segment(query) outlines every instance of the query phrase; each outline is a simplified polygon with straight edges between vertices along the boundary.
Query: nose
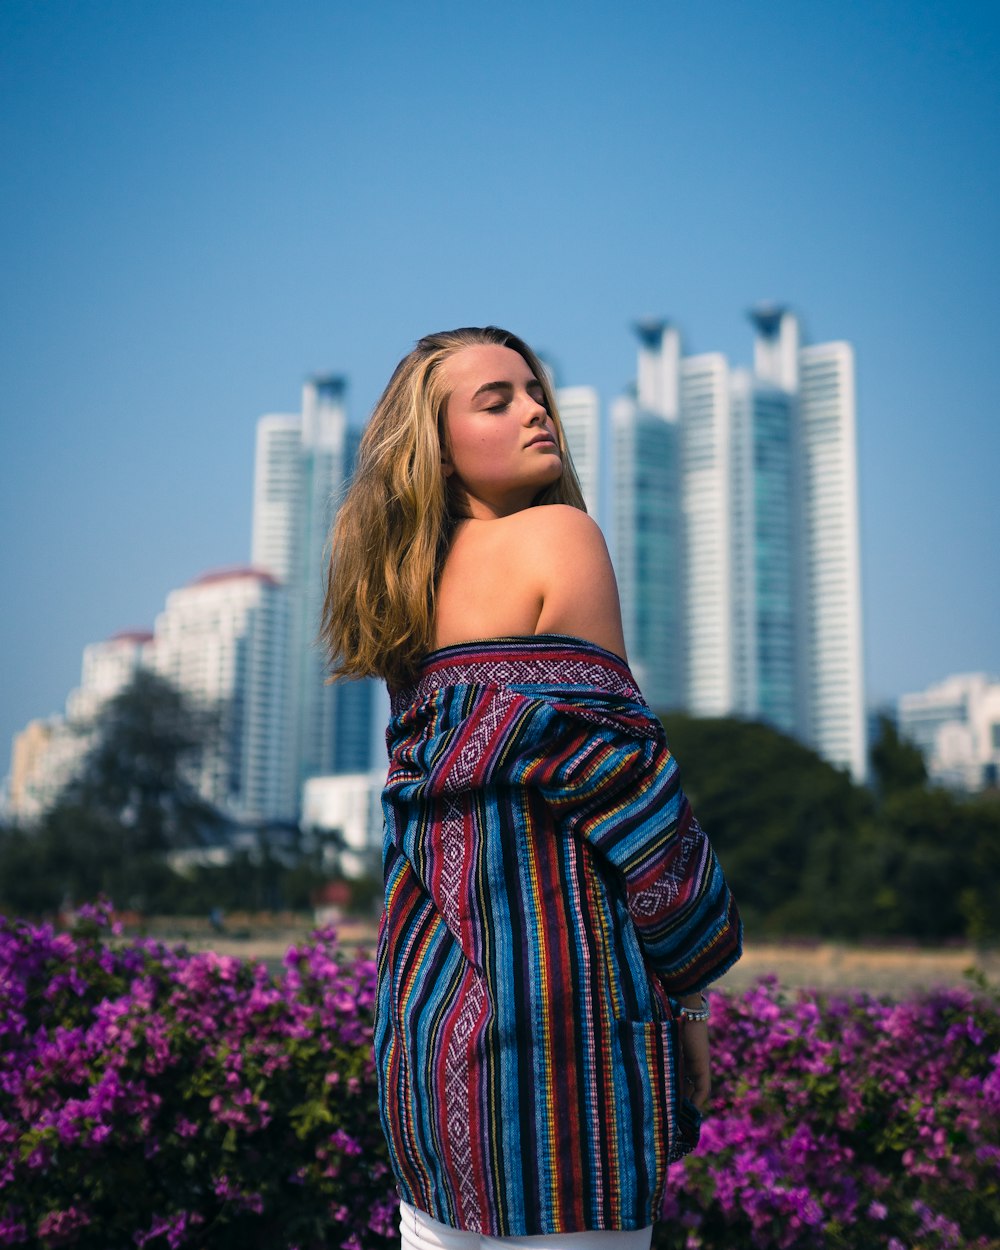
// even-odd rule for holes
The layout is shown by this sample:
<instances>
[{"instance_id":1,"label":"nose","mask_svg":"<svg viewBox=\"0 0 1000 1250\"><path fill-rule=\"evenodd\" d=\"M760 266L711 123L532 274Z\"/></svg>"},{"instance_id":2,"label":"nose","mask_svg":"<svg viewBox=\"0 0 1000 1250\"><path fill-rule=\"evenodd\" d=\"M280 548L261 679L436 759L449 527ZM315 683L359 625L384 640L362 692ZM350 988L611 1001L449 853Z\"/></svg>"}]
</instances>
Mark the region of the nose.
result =
<instances>
[{"instance_id":1,"label":"nose","mask_svg":"<svg viewBox=\"0 0 1000 1250\"><path fill-rule=\"evenodd\" d=\"M539 424L544 424L548 417L548 412L545 406L537 399L533 396L529 394L525 420L528 425Z\"/></svg>"}]
</instances>

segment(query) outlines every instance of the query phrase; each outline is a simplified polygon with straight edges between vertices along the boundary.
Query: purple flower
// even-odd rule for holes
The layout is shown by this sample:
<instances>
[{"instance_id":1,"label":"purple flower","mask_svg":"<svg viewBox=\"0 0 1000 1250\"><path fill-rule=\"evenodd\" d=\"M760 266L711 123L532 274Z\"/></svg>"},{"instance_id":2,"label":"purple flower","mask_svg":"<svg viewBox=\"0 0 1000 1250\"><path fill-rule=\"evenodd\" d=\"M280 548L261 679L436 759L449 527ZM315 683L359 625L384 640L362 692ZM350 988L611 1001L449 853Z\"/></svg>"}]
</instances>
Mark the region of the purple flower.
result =
<instances>
[{"instance_id":1,"label":"purple flower","mask_svg":"<svg viewBox=\"0 0 1000 1250\"><path fill-rule=\"evenodd\" d=\"M168 948L146 939L111 945L101 909L76 935L0 920L0 1097L0 1245L23 1243L49 1217L52 1246L72 1225L72 1211L90 1211L95 1176L113 1184L123 1160L134 1169L118 1193L137 1246L209 1245L205 1224L260 1217L326 1219L353 1250L375 1250L394 1238L396 1200L376 1110L371 1043L375 969L369 958L341 956L332 933L317 934L288 954L282 974L272 979L264 965ZM929 1250L985 1246L982 1202L1000 1169L1000 1011L985 995L951 989L892 1004L864 995L784 994L772 978L737 996L712 991L714 1100L698 1150L670 1168L663 1208L678 1246L739 1244L769 1250L816 1250L833 1234L844 1250L917 1244ZM136 1178L135 1161L156 1155L149 1188ZM161 1208L165 1180L176 1208ZM99 1245L101 1231L92 1225L86 1235Z\"/></svg>"},{"instance_id":2,"label":"purple flower","mask_svg":"<svg viewBox=\"0 0 1000 1250\"><path fill-rule=\"evenodd\" d=\"M10 1217L0 1216L0 1246L10 1246L22 1244L28 1240L27 1230L25 1224L19 1220Z\"/></svg>"},{"instance_id":3,"label":"purple flower","mask_svg":"<svg viewBox=\"0 0 1000 1250\"><path fill-rule=\"evenodd\" d=\"M90 1217L77 1207L72 1206L64 1210L51 1211L39 1221L38 1228L38 1235L41 1240L55 1246L65 1244L72 1240L77 1232L91 1223Z\"/></svg>"}]
</instances>

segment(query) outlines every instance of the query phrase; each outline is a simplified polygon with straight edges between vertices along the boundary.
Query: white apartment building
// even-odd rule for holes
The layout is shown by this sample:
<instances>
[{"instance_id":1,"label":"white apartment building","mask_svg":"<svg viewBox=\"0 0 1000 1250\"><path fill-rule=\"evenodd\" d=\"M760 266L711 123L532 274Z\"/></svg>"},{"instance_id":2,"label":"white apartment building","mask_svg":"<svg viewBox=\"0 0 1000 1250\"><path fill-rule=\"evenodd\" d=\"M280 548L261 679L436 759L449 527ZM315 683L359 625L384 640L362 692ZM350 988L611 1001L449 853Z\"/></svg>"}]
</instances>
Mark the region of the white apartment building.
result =
<instances>
[{"instance_id":1,"label":"white apartment building","mask_svg":"<svg viewBox=\"0 0 1000 1250\"><path fill-rule=\"evenodd\" d=\"M219 739L202 757L196 784L201 794L236 821L291 820L296 815L298 794L293 782L288 688L288 648L289 602L286 590L270 573L249 566L212 571L168 595L164 611L156 619L154 640L148 647L148 666L204 706L218 708L221 716Z\"/></svg>"},{"instance_id":2,"label":"white apartment building","mask_svg":"<svg viewBox=\"0 0 1000 1250\"><path fill-rule=\"evenodd\" d=\"M168 594L164 611L157 616L154 633L128 630L84 649L81 685L68 695L66 716L32 722L14 741L8 804L12 816L26 823L36 821L55 803L64 785L76 775L93 741L93 724L103 705L127 686L141 667L157 673L202 706L220 711L219 734L203 754L191 780L204 798L237 822L294 820L299 802L292 769L288 707L288 597L272 574L251 568L232 568L209 573Z\"/></svg>"},{"instance_id":3,"label":"white apartment building","mask_svg":"<svg viewBox=\"0 0 1000 1250\"><path fill-rule=\"evenodd\" d=\"M600 490L601 440L600 401L595 389L588 386L560 387L556 393L556 401L575 471L579 480L589 516L601 523L601 495Z\"/></svg>"},{"instance_id":4,"label":"white apartment building","mask_svg":"<svg viewBox=\"0 0 1000 1250\"><path fill-rule=\"evenodd\" d=\"M360 431L349 422L345 404L346 381L339 377L318 377L305 383L301 414L263 416L257 426L253 512L252 565L272 572L287 588L290 599L288 697L290 727L289 782L298 794L309 777L367 770L370 765L376 683L370 681L326 684L328 665L318 638L331 524L353 469Z\"/></svg>"},{"instance_id":5,"label":"white apartment building","mask_svg":"<svg viewBox=\"0 0 1000 1250\"><path fill-rule=\"evenodd\" d=\"M30 826L39 820L57 801L63 789L77 774L86 750L84 738L64 716L56 715L31 721L13 740L7 799L7 815L18 824Z\"/></svg>"},{"instance_id":6,"label":"white apartment building","mask_svg":"<svg viewBox=\"0 0 1000 1250\"><path fill-rule=\"evenodd\" d=\"M897 702L897 722L900 735L917 745L923 754L929 777L939 784L955 789L970 791L1000 784L1000 679L981 672L953 675L920 691L902 695Z\"/></svg>"},{"instance_id":7,"label":"white apartment building","mask_svg":"<svg viewBox=\"0 0 1000 1250\"><path fill-rule=\"evenodd\" d=\"M93 741L92 722L102 705L129 684L138 668L143 665L153 635L145 631L123 631L104 641L87 645L83 654L81 684L68 695L65 714L32 721L14 738L8 794L8 811L14 819L29 825L41 818L56 802L66 784L75 778Z\"/></svg>"},{"instance_id":8,"label":"white apartment building","mask_svg":"<svg viewBox=\"0 0 1000 1250\"><path fill-rule=\"evenodd\" d=\"M303 792L301 826L304 833L325 838L336 835L337 843L327 842L324 848L325 857L346 876L354 878L380 869L383 831L382 791L387 776L383 770L312 778L306 782Z\"/></svg>"},{"instance_id":9,"label":"white apartment building","mask_svg":"<svg viewBox=\"0 0 1000 1250\"><path fill-rule=\"evenodd\" d=\"M857 466L854 356L849 343L835 342L801 348L799 355L799 448L802 591L804 598L801 615L805 631L803 690L807 707L806 739L824 758L847 766L857 780L867 772Z\"/></svg>"},{"instance_id":10,"label":"white apartment building","mask_svg":"<svg viewBox=\"0 0 1000 1250\"><path fill-rule=\"evenodd\" d=\"M148 652L155 635L145 629L116 632L111 638L85 646L83 653L81 683L67 698L66 715L71 722L84 722L90 720L103 704L130 684L138 670L147 664Z\"/></svg>"},{"instance_id":11,"label":"white apartment building","mask_svg":"<svg viewBox=\"0 0 1000 1250\"><path fill-rule=\"evenodd\" d=\"M684 707L697 716L723 716L734 710L733 604L731 459L732 437L729 366L725 357L717 352L682 358L679 365L680 403L680 493L682 512L682 554L686 668Z\"/></svg>"}]
</instances>

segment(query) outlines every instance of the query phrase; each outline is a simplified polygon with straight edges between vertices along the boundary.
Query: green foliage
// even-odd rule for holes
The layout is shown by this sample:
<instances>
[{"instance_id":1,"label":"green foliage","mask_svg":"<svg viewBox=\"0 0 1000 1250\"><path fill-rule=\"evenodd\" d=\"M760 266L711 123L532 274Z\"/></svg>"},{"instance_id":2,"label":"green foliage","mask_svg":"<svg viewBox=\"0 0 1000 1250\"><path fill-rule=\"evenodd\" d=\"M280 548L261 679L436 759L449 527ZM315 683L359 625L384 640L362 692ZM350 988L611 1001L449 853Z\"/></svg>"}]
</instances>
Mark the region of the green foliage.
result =
<instances>
[{"instance_id":1,"label":"green foliage","mask_svg":"<svg viewBox=\"0 0 1000 1250\"><path fill-rule=\"evenodd\" d=\"M221 709L205 710L164 679L142 668L128 686L102 706L96 721L96 738L77 776L61 795L60 806L82 808L125 832L128 852L143 855L200 843L207 834L226 823L219 813L199 795L192 778L202 755L220 731L224 714Z\"/></svg>"},{"instance_id":2,"label":"green foliage","mask_svg":"<svg viewBox=\"0 0 1000 1250\"><path fill-rule=\"evenodd\" d=\"M331 880L331 874L310 858L300 858L290 865L264 849L261 853L239 852L226 864L199 864L182 873L173 870L162 855L134 855L128 851L127 832L79 808L67 806L55 809L39 830L0 829L0 914L25 917L55 914L65 902L114 892L128 909L158 915L205 915L217 908L227 912L310 911L317 891ZM371 915L381 894L381 879L370 877L350 881L352 911Z\"/></svg>"},{"instance_id":3,"label":"green foliage","mask_svg":"<svg viewBox=\"0 0 1000 1250\"><path fill-rule=\"evenodd\" d=\"M887 713L880 713L877 719L876 737L870 749L870 761L874 787L881 797L923 789L927 785L928 777L922 753L916 745L900 737L895 721Z\"/></svg>"},{"instance_id":4,"label":"green foliage","mask_svg":"<svg viewBox=\"0 0 1000 1250\"><path fill-rule=\"evenodd\" d=\"M37 830L0 830L0 909L12 914L29 916L54 911L65 900L92 897L102 893L119 897L128 907L143 908L153 903L175 876L160 855L133 847L130 831L104 813L68 800L51 810Z\"/></svg>"},{"instance_id":5,"label":"green foliage","mask_svg":"<svg viewBox=\"0 0 1000 1250\"><path fill-rule=\"evenodd\" d=\"M833 767L793 739L765 725L733 719L703 719L674 715L665 719L666 736L681 763L681 781L701 824L709 833L736 894L747 925L758 937L794 932L830 935L844 931L847 910L840 886L848 888L851 868L848 845L874 808L869 792L854 785L847 773Z\"/></svg>"},{"instance_id":6,"label":"green foliage","mask_svg":"<svg viewBox=\"0 0 1000 1250\"><path fill-rule=\"evenodd\" d=\"M104 895L133 910L159 914L203 914L213 910L307 910L314 894L330 877L319 852L301 856L292 848L279 858L261 830L256 850L238 852L225 864L197 864L182 873L171 868L168 853L223 839L228 821L199 795L192 782L202 757L224 720L225 710L205 711L157 675L141 670L131 684L101 708L93 725L93 742L77 775L36 828L0 828L0 910L16 916L39 916L56 912L64 903ZM356 895L369 911L373 895L370 882L358 885Z\"/></svg>"},{"instance_id":7,"label":"green foliage","mask_svg":"<svg viewBox=\"0 0 1000 1250\"><path fill-rule=\"evenodd\" d=\"M763 724L732 719L700 719L673 714L664 720L668 740L681 762L681 781L696 813L713 840L750 932L758 938L801 935L857 939L872 938L988 942L1000 940L1000 804L992 796L962 797L928 785L920 752L897 736L890 720L882 718L882 735L872 751L873 790L855 784L847 772L833 767L796 741Z\"/></svg>"}]
</instances>

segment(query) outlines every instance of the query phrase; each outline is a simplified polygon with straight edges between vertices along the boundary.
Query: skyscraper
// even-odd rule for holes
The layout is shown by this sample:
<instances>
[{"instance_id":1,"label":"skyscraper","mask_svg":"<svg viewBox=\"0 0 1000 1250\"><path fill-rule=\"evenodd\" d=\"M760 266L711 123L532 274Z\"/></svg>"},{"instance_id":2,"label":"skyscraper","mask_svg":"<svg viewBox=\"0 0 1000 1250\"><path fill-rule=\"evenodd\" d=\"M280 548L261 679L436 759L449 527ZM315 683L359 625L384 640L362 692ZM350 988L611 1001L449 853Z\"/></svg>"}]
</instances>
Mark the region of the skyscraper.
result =
<instances>
[{"instance_id":1,"label":"skyscraper","mask_svg":"<svg viewBox=\"0 0 1000 1250\"><path fill-rule=\"evenodd\" d=\"M732 371L730 386L731 438L731 567L733 710L740 715L757 717L793 735L802 723L797 700L797 644L796 637L797 561L795 514L794 399L789 393L740 369Z\"/></svg>"},{"instance_id":2,"label":"skyscraper","mask_svg":"<svg viewBox=\"0 0 1000 1250\"><path fill-rule=\"evenodd\" d=\"M641 323L637 398L620 400L615 410L615 553L629 650L652 672L669 636L648 623L652 604L668 626L684 668L670 677L681 696L655 706L683 706L696 715L736 714L761 719L795 735L860 780L866 772L853 357L848 343L801 346L798 320L788 309L768 305L751 312L755 333L753 370L735 369L719 352L683 357L678 334L663 322ZM673 432L674 444L638 446L639 414L657 413ZM649 518L679 507L679 525L661 524L652 552L648 550ZM640 480L650 489L654 502L637 508ZM675 502L663 505L663 491Z\"/></svg>"},{"instance_id":3,"label":"skyscraper","mask_svg":"<svg viewBox=\"0 0 1000 1250\"><path fill-rule=\"evenodd\" d=\"M635 395L621 396L612 407L612 468L611 551L619 587L626 645L633 670L649 704L659 710L679 707L683 703L684 639L679 433L677 415L679 338L675 329L662 322L641 322L635 327L640 341L640 373Z\"/></svg>"},{"instance_id":4,"label":"skyscraper","mask_svg":"<svg viewBox=\"0 0 1000 1250\"><path fill-rule=\"evenodd\" d=\"M374 682L324 683L329 668L318 639L330 524L351 475L361 432L349 422L345 404L346 383L342 377L317 377L305 383L301 414L262 416L257 427L252 546L252 563L273 573L287 588L290 597L289 652L291 659L289 702L295 789L298 794L306 778L330 773L364 771L370 766Z\"/></svg>"},{"instance_id":5,"label":"skyscraper","mask_svg":"<svg viewBox=\"0 0 1000 1250\"><path fill-rule=\"evenodd\" d=\"M720 716L733 709L733 609L731 511L731 429L729 365L724 356L712 352L683 358L680 363L680 494L682 513L681 530L686 667L683 705L696 716Z\"/></svg>"},{"instance_id":6,"label":"skyscraper","mask_svg":"<svg viewBox=\"0 0 1000 1250\"><path fill-rule=\"evenodd\" d=\"M799 354L799 408L801 496L801 520L805 641L803 659L806 667L804 685L808 711L806 738L826 759L848 766L857 778L865 776L867 755L864 709L860 559L857 470L854 357L851 346L844 341L803 347Z\"/></svg>"}]
</instances>

